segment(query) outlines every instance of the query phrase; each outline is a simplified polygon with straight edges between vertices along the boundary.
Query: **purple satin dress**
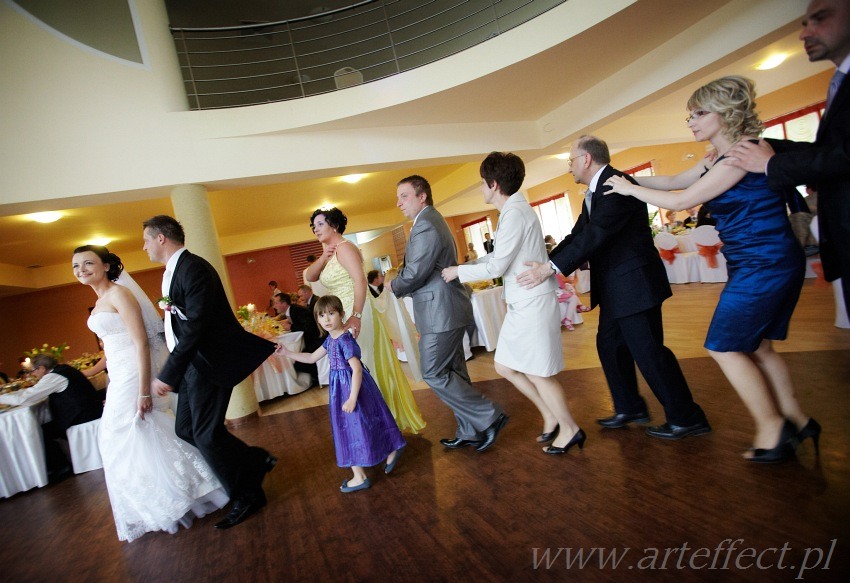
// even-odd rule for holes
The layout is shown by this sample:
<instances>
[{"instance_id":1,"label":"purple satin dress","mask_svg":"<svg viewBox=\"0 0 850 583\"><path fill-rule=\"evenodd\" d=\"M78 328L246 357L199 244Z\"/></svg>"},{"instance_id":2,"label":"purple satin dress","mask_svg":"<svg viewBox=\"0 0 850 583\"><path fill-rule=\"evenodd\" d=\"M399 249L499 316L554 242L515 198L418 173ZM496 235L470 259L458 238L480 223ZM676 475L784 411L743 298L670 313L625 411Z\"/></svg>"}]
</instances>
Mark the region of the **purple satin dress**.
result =
<instances>
[{"instance_id":1,"label":"purple satin dress","mask_svg":"<svg viewBox=\"0 0 850 583\"><path fill-rule=\"evenodd\" d=\"M348 362L351 357L361 358L360 348L350 333L346 332L336 339L328 336L323 344L328 353L330 366L329 383L329 409L337 462L339 467L364 466L373 466L385 460L392 452L401 448L406 443L376 383L364 366L361 385L355 409L352 413L342 412L342 405L350 397L352 370Z\"/></svg>"}]
</instances>

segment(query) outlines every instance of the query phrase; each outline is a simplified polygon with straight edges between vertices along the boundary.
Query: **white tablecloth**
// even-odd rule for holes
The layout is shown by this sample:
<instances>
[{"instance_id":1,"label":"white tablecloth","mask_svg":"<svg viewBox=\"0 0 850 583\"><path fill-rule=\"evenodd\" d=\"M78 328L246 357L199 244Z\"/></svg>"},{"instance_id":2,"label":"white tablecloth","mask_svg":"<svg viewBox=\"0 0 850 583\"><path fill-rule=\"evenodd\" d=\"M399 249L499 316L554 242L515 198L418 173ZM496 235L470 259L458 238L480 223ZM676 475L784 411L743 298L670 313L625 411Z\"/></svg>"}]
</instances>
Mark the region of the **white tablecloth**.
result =
<instances>
[{"instance_id":1,"label":"white tablecloth","mask_svg":"<svg viewBox=\"0 0 850 583\"><path fill-rule=\"evenodd\" d=\"M310 373L296 371L294 367L294 361L281 355L273 354L252 374L257 401L269 400L286 394L293 395L304 391L310 387ZM277 337L275 341L283 344L292 352L301 352L303 348L303 331L286 333Z\"/></svg>"},{"instance_id":2,"label":"white tablecloth","mask_svg":"<svg viewBox=\"0 0 850 583\"><path fill-rule=\"evenodd\" d=\"M697 248L689 233L684 233L679 235L676 235L676 239L679 245L679 249L681 253L696 252Z\"/></svg>"},{"instance_id":3,"label":"white tablecloth","mask_svg":"<svg viewBox=\"0 0 850 583\"><path fill-rule=\"evenodd\" d=\"M495 350L499 334L507 309L502 295L504 286L498 286L490 289L474 292L471 297L476 332L470 342L470 346L484 346L488 352ZM413 306L412 299L408 295L403 301L413 319ZM470 351L468 355L464 349L467 359L472 356Z\"/></svg>"},{"instance_id":4,"label":"white tablecloth","mask_svg":"<svg viewBox=\"0 0 850 583\"><path fill-rule=\"evenodd\" d=\"M0 413L0 496L9 497L17 493L36 487L44 487L47 483L47 474L41 423L49 420L49 411L46 400L37 404L25 407L17 407Z\"/></svg>"},{"instance_id":5,"label":"white tablecloth","mask_svg":"<svg viewBox=\"0 0 850 583\"><path fill-rule=\"evenodd\" d=\"M503 298L503 286L498 286L490 289L474 292L471 297L474 317L477 333L477 338L472 339L471 346L484 346L488 352L495 350L500 330L507 311L505 302Z\"/></svg>"}]
</instances>

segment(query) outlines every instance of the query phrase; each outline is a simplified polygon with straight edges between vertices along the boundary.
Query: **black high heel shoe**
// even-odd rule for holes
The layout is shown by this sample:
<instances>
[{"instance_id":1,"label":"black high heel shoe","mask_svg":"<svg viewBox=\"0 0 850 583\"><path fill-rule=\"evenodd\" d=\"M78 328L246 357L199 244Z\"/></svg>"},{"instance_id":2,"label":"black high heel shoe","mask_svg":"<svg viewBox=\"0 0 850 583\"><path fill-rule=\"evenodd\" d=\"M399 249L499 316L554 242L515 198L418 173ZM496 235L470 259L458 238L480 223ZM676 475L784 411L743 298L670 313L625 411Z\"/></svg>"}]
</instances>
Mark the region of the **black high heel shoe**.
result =
<instances>
[{"instance_id":1,"label":"black high heel shoe","mask_svg":"<svg viewBox=\"0 0 850 583\"><path fill-rule=\"evenodd\" d=\"M797 433L795 426L789 421L785 420L781 431L779 440L777 445L770 449L752 448L752 456L747 459L755 463L776 463L784 461L793 455L794 452L793 445L796 441Z\"/></svg>"},{"instance_id":2,"label":"black high heel shoe","mask_svg":"<svg viewBox=\"0 0 850 583\"><path fill-rule=\"evenodd\" d=\"M538 443L545 444L550 442L554 440L559 432L559 424L552 430L554 431L542 433L538 436L537 441Z\"/></svg>"},{"instance_id":3,"label":"black high heel shoe","mask_svg":"<svg viewBox=\"0 0 850 583\"><path fill-rule=\"evenodd\" d=\"M819 457L819 439L822 429L820 425L812 418L809 418L808 422L802 429L797 432L796 437L797 441L801 444L806 438L812 438L816 454Z\"/></svg>"},{"instance_id":4,"label":"black high heel shoe","mask_svg":"<svg viewBox=\"0 0 850 583\"><path fill-rule=\"evenodd\" d=\"M554 455L566 454L572 446L577 445L581 451L582 449L587 437L585 432L580 428L567 444L563 447L550 446L546 449L542 451L547 454Z\"/></svg>"}]
</instances>

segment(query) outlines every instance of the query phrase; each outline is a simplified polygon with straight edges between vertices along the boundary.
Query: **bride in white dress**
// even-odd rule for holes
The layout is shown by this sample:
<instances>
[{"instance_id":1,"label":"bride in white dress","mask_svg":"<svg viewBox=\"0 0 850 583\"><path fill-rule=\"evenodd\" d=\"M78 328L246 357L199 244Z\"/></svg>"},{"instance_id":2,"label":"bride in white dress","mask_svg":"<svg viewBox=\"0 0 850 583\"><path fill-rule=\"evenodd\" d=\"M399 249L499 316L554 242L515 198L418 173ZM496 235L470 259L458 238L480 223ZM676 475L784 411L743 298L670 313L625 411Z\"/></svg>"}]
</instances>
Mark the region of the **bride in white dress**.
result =
<instances>
[{"instance_id":1,"label":"bride in white dress","mask_svg":"<svg viewBox=\"0 0 850 583\"><path fill-rule=\"evenodd\" d=\"M92 287L98 298L87 325L102 339L110 377L104 412L100 423L99 444L106 482L119 539L131 541L148 532L162 530L174 534L181 524L188 528L194 517L201 517L223 506L229 501L225 491L197 449L176 436L169 397L159 397L150 393L150 379L167 358L162 322L156 310L129 274L124 273L120 259L104 247L89 245L75 249L72 264L75 277L82 283Z\"/></svg>"}]
</instances>

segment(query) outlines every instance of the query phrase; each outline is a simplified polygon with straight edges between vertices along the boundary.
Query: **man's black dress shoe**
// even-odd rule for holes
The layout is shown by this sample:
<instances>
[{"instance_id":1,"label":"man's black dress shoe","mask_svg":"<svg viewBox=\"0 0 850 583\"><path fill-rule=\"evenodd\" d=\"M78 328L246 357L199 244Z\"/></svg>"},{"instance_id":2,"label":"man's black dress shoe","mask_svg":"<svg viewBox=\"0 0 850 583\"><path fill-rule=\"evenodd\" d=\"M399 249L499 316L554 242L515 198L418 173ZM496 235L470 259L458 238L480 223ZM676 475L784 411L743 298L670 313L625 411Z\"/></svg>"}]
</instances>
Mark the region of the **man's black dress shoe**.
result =
<instances>
[{"instance_id":1,"label":"man's black dress shoe","mask_svg":"<svg viewBox=\"0 0 850 583\"><path fill-rule=\"evenodd\" d=\"M503 413L484 431L485 435L484 439L476 449L477 452L483 452L490 448L495 442L501 430L508 421L509 417Z\"/></svg>"},{"instance_id":2,"label":"man's black dress shoe","mask_svg":"<svg viewBox=\"0 0 850 583\"><path fill-rule=\"evenodd\" d=\"M237 525L244 521L252 515L259 511L262 507L266 505L266 497L262 495L250 501L240 500L235 501L229 513L220 521L213 526L219 529L227 529Z\"/></svg>"},{"instance_id":3,"label":"man's black dress shoe","mask_svg":"<svg viewBox=\"0 0 850 583\"><path fill-rule=\"evenodd\" d=\"M440 443L447 448L452 449L456 449L465 447L470 446L478 447L481 443L480 441L472 440L467 440L459 438L452 439L441 439Z\"/></svg>"},{"instance_id":4,"label":"man's black dress shoe","mask_svg":"<svg viewBox=\"0 0 850 583\"><path fill-rule=\"evenodd\" d=\"M619 428L627 426L627 424L632 422L642 424L648 423L650 420L649 414L645 412L640 413L630 414L618 413L609 417L597 419L597 423L602 426L608 428Z\"/></svg>"},{"instance_id":5,"label":"man's black dress shoe","mask_svg":"<svg viewBox=\"0 0 850 583\"><path fill-rule=\"evenodd\" d=\"M658 426L649 427L645 432L651 436L671 440L678 440L688 436L695 436L709 433L711 428L707 421L704 420L696 424L688 426L681 426L668 423Z\"/></svg>"}]
</instances>

